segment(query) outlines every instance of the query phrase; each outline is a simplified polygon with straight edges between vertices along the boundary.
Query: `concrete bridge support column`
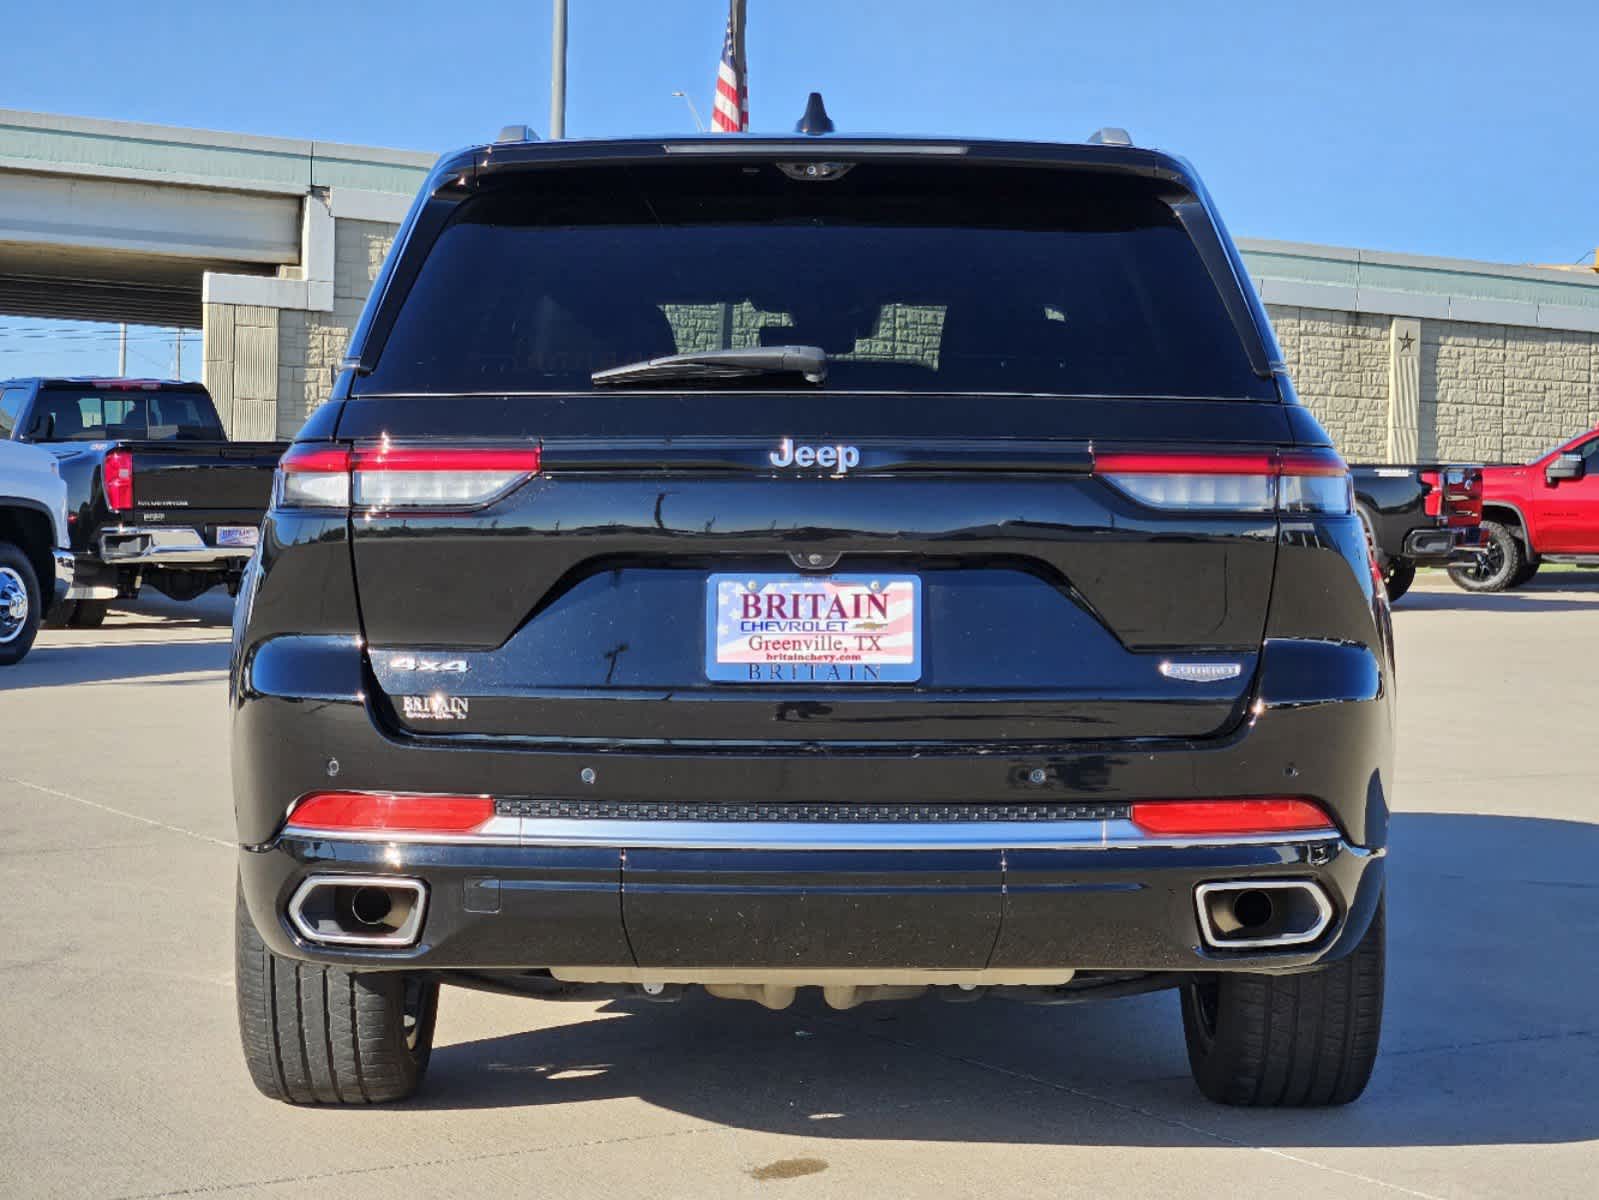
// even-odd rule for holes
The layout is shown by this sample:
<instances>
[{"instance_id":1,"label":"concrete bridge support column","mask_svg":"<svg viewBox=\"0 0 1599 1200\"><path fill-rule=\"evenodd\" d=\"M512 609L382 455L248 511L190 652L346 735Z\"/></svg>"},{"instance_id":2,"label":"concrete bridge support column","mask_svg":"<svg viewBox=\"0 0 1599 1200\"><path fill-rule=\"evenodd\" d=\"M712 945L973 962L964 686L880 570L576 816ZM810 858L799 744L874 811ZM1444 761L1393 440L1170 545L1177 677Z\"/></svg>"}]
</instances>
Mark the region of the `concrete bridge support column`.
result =
<instances>
[{"instance_id":1,"label":"concrete bridge support column","mask_svg":"<svg viewBox=\"0 0 1599 1200\"><path fill-rule=\"evenodd\" d=\"M326 400L362 308L409 203L408 196L335 188L315 190L305 198L300 264L270 277L207 272L204 283L204 378L231 438L239 439L291 438L309 414Z\"/></svg>"}]
</instances>

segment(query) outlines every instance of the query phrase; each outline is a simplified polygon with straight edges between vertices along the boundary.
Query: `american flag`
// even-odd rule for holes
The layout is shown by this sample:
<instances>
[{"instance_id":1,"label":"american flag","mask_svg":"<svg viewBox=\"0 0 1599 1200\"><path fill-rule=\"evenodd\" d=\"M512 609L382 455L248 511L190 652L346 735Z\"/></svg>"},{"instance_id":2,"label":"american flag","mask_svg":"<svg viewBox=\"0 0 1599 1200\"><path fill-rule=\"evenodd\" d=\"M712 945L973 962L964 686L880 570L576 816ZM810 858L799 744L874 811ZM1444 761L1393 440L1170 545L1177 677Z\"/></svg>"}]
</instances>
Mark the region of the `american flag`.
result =
<instances>
[{"instance_id":1,"label":"american flag","mask_svg":"<svg viewBox=\"0 0 1599 1200\"><path fill-rule=\"evenodd\" d=\"M743 63L738 60L735 45L734 17L730 13L718 71L715 96L712 108L712 129L718 132L746 132L749 126L747 82Z\"/></svg>"}]
</instances>

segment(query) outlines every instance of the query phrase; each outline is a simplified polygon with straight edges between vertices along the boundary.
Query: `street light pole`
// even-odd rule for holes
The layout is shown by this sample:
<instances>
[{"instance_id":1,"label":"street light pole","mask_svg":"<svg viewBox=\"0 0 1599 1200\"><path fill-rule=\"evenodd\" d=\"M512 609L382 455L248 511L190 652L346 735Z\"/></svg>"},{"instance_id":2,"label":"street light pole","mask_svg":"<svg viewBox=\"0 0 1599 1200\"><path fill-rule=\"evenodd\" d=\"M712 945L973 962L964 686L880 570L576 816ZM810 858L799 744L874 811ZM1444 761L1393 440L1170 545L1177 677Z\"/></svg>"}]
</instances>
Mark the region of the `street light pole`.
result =
<instances>
[{"instance_id":1,"label":"street light pole","mask_svg":"<svg viewBox=\"0 0 1599 1200\"><path fill-rule=\"evenodd\" d=\"M685 91L677 90L672 93L673 97L682 99L689 109L699 132L705 132L705 126L695 105Z\"/></svg>"},{"instance_id":2,"label":"street light pole","mask_svg":"<svg viewBox=\"0 0 1599 1200\"><path fill-rule=\"evenodd\" d=\"M554 0L551 78L551 94L549 136L553 139L560 139L565 137L567 27L567 0Z\"/></svg>"}]
</instances>

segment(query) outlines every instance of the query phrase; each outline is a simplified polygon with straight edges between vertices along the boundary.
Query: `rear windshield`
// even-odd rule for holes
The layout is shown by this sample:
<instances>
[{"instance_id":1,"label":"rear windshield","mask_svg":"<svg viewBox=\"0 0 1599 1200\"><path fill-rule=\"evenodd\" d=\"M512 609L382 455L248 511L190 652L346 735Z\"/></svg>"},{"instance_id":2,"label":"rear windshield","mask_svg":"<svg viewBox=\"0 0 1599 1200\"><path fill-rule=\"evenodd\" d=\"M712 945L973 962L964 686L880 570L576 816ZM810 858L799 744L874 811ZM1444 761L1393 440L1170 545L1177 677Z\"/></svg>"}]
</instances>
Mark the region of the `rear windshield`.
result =
<instances>
[{"instance_id":1,"label":"rear windshield","mask_svg":"<svg viewBox=\"0 0 1599 1200\"><path fill-rule=\"evenodd\" d=\"M35 401L28 437L44 441L73 440L149 440L164 441L223 440L224 434L207 392L193 390L100 388L92 384L55 385L44 388Z\"/></svg>"},{"instance_id":2,"label":"rear windshield","mask_svg":"<svg viewBox=\"0 0 1599 1200\"><path fill-rule=\"evenodd\" d=\"M829 356L828 390L1276 399L1275 390L1252 372L1243 344L1194 245L1151 180L1107 173L999 167L867 163L825 182L793 180L779 166L726 163L549 171L491 184L497 189L464 201L437 238L404 298L372 375L356 386L364 394L572 392L590 390L593 371L675 353L789 344L820 346Z\"/></svg>"}]
</instances>

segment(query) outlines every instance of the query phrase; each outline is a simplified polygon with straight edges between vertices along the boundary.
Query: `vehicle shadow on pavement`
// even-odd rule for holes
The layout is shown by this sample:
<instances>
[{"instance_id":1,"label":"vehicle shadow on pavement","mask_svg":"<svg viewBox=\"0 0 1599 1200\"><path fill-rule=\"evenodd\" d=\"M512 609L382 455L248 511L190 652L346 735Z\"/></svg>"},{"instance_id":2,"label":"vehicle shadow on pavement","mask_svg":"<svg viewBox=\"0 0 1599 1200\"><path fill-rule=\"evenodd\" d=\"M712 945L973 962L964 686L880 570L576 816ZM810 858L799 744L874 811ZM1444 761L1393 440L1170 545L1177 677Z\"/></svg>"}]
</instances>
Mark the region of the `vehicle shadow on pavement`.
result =
<instances>
[{"instance_id":1,"label":"vehicle shadow on pavement","mask_svg":"<svg viewBox=\"0 0 1599 1200\"><path fill-rule=\"evenodd\" d=\"M193 641L113 640L118 630L96 631L96 641L88 644L70 642L38 644L28 658L0 674L0 694L34 688L48 688L84 684L101 684L169 676L190 676L161 681L174 684L215 684L215 673L227 671L230 647L224 640Z\"/></svg>"},{"instance_id":2,"label":"vehicle shadow on pavement","mask_svg":"<svg viewBox=\"0 0 1599 1200\"><path fill-rule=\"evenodd\" d=\"M1530 587L1506 593L1478 593L1413 590L1393 605L1396 616L1412 611L1513 612L1599 612L1599 590L1581 598L1571 595L1579 589L1559 588L1560 595L1539 595L1530 593Z\"/></svg>"},{"instance_id":3,"label":"vehicle shadow on pavement","mask_svg":"<svg viewBox=\"0 0 1599 1200\"><path fill-rule=\"evenodd\" d=\"M113 603L110 612L116 629L184 627L227 628L232 624L233 600L222 588L213 588L192 600L179 602L153 591L147 591L139 600Z\"/></svg>"},{"instance_id":4,"label":"vehicle shadow on pavement","mask_svg":"<svg viewBox=\"0 0 1599 1200\"><path fill-rule=\"evenodd\" d=\"M599 1016L525 1033L437 1047L418 1109L498 1108L637 1096L656 1107L731 1127L825 1139L1162 1146L1227 1144L1270 1147L1409 1146L1579 1142L1599 1137L1593 1078L1599 1067L1599 937L1599 888L1591 866L1599 857L1599 826L1567 821L1456 814L1396 815L1390 878L1389 986L1383 1052L1365 1098L1345 1109L1239 1111L1204 1102L1188 1079L1175 994L1052 1009L992 999L960 1006L935 1000L867 1005L843 1014L804 1000L782 1013L695 994L674 1007L615 1000ZM445 989L439 1028L447 1040L454 991Z\"/></svg>"}]
</instances>

